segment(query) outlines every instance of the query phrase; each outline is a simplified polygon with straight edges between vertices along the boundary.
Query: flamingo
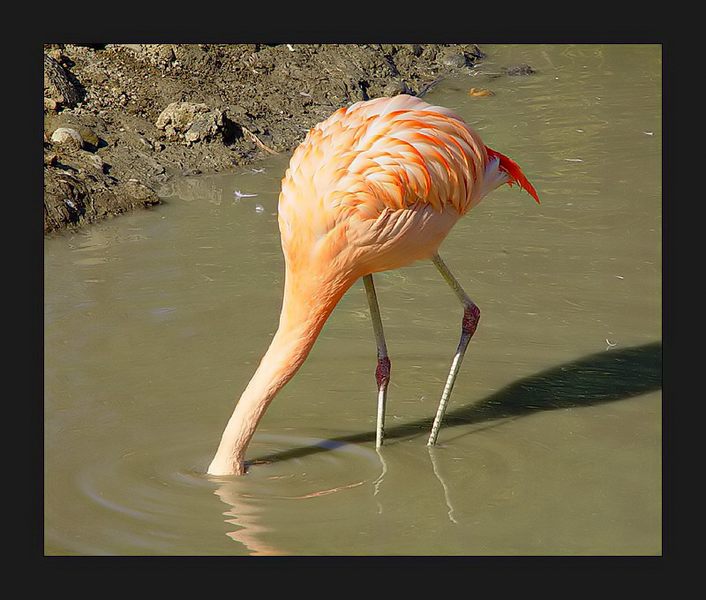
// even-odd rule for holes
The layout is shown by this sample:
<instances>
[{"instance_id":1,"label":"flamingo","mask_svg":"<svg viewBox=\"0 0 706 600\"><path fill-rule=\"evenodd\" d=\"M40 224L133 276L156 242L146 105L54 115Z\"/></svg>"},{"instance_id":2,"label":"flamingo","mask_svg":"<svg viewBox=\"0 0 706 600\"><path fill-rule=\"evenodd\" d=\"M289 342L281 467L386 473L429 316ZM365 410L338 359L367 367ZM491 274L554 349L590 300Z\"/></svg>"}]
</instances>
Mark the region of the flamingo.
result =
<instances>
[{"instance_id":1,"label":"flamingo","mask_svg":"<svg viewBox=\"0 0 706 600\"><path fill-rule=\"evenodd\" d=\"M330 314L347 290L362 277L369 305L377 351L377 401L376 448L383 445L385 408L391 368L372 274L398 268L419 260L430 259L463 306L461 334L427 443L434 446L466 349L479 323L480 311L440 257L438 248L457 221L493 190L504 184L518 184L539 203L537 192L514 161L485 145L478 134L452 111L406 94L358 102L341 108L311 129L293 154L280 186L278 220L285 263L285 283L278 329L253 376L233 410L208 470L208 475L244 475L246 450L267 407L303 364Z\"/></svg>"}]
</instances>

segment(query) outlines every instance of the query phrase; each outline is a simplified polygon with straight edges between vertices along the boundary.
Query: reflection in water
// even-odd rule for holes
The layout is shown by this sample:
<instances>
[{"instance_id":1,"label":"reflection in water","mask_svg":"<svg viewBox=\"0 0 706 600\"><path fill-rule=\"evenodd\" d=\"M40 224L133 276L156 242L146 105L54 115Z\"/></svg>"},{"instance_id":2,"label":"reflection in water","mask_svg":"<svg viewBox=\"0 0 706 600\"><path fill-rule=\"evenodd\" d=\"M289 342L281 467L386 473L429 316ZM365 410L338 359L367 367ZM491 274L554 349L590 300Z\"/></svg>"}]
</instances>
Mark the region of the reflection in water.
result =
<instances>
[{"instance_id":1,"label":"reflection in water","mask_svg":"<svg viewBox=\"0 0 706 600\"><path fill-rule=\"evenodd\" d=\"M263 510L258 504L257 499L249 499L238 492L238 481L229 481L221 484L214 492L224 503L230 507L224 514L233 518L226 518L225 522L235 525L239 528L226 534L235 541L244 545L252 556L271 556L288 554L262 540L262 535L271 530L261 523Z\"/></svg>"},{"instance_id":2,"label":"reflection in water","mask_svg":"<svg viewBox=\"0 0 706 600\"><path fill-rule=\"evenodd\" d=\"M317 500L360 488L372 480L371 472L377 465L377 455L367 448L338 441L292 435L279 435L259 433L253 441L257 444L265 444L275 448L290 447L319 448L330 452L321 455L316 467L308 466L315 473L310 477L298 467L305 466L294 458L282 471L277 471L275 462L267 459L256 459L247 461L248 474L243 477L223 477L204 475L207 480L217 484L214 492L228 507L225 522L237 526L236 530L226 533L228 537L244 545L250 555L283 555L289 553L265 541L270 533L277 532L267 520L267 514L272 515L272 504L289 507L292 512L301 507L306 512L309 506L315 507ZM255 473L249 470L255 466ZM335 481L338 485L330 485Z\"/></svg>"},{"instance_id":3,"label":"reflection in water","mask_svg":"<svg viewBox=\"0 0 706 600\"><path fill-rule=\"evenodd\" d=\"M450 499L449 489L438 467L436 455L437 449L433 446L427 446L434 474L435 474L443 489L446 505L448 509L448 517L451 522L458 523L454 516L454 509Z\"/></svg>"},{"instance_id":4,"label":"reflection in water","mask_svg":"<svg viewBox=\"0 0 706 600\"><path fill-rule=\"evenodd\" d=\"M380 460L382 468L380 475L373 481L374 489L373 495L377 496L380 490L381 485L387 472L387 464L381 451L381 449L376 446L376 452ZM376 497L376 501L378 509L378 514L382 514L382 505Z\"/></svg>"}]
</instances>

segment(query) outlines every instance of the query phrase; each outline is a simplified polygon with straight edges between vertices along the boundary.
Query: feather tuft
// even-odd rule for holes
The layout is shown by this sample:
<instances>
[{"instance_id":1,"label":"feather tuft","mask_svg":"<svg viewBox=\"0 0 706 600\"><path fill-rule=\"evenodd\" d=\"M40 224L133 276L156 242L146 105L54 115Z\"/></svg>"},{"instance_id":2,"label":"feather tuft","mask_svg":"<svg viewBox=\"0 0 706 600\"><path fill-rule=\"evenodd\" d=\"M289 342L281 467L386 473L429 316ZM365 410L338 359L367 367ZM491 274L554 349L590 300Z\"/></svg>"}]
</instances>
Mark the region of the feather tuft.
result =
<instances>
[{"instance_id":1,"label":"feather tuft","mask_svg":"<svg viewBox=\"0 0 706 600\"><path fill-rule=\"evenodd\" d=\"M509 178L508 185L516 184L529 193L539 205L540 201L537 192L533 186L526 177L517 163L508 157L486 146L486 152L490 158L497 158L499 161L499 168L507 174Z\"/></svg>"}]
</instances>

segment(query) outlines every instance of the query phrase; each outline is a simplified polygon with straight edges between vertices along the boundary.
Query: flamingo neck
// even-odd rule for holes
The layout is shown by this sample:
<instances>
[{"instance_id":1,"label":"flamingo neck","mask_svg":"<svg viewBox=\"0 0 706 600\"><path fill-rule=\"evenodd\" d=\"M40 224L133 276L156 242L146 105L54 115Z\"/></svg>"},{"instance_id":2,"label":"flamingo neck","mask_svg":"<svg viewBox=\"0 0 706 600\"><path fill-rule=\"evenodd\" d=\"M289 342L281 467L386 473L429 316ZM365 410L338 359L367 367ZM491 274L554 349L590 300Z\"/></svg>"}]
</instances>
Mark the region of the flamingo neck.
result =
<instances>
[{"instance_id":1,"label":"flamingo neck","mask_svg":"<svg viewBox=\"0 0 706 600\"><path fill-rule=\"evenodd\" d=\"M276 395L296 373L307 357L326 321L340 299L353 282L340 278L332 280L318 280L314 277L300 277L288 270L286 276L283 302L278 330L251 380L242 394L226 427L216 453L208 469L210 475L243 474L245 453L257 427L267 408Z\"/></svg>"}]
</instances>

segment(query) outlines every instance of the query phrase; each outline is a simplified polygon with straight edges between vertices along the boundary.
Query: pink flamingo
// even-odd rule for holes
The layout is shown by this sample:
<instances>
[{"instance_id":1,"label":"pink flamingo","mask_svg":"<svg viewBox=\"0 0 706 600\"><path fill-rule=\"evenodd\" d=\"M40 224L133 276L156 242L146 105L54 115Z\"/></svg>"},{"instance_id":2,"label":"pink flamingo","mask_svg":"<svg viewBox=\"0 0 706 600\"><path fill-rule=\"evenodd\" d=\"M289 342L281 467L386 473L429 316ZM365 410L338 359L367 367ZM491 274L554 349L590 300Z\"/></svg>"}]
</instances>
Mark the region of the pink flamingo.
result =
<instances>
[{"instance_id":1,"label":"pink flamingo","mask_svg":"<svg viewBox=\"0 0 706 600\"><path fill-rule=\"evenodd\" d=\"M236 405L207 473L214 475L244 474L244 454L261 418L275 396L303 364L329 315L346 291L362 276L368 298L377 348L376 378L378 387L376 447L383 444L385 407L391 370L372 273L398 268L422 259L431 259L463 306L462 332L427 444L434 446L459 369L481 313L439 256L437 249L456 222L487 194L503 184L518 184L539 203L537 193L514 161L485 145L477 133L449 109L431 105L416 97L402 94L391 98L377 98L340 109L310 130L291 158L279 195L279 225L286 268L283 301L278 330L253 376Z\"/></svg>"}]
</instances>

